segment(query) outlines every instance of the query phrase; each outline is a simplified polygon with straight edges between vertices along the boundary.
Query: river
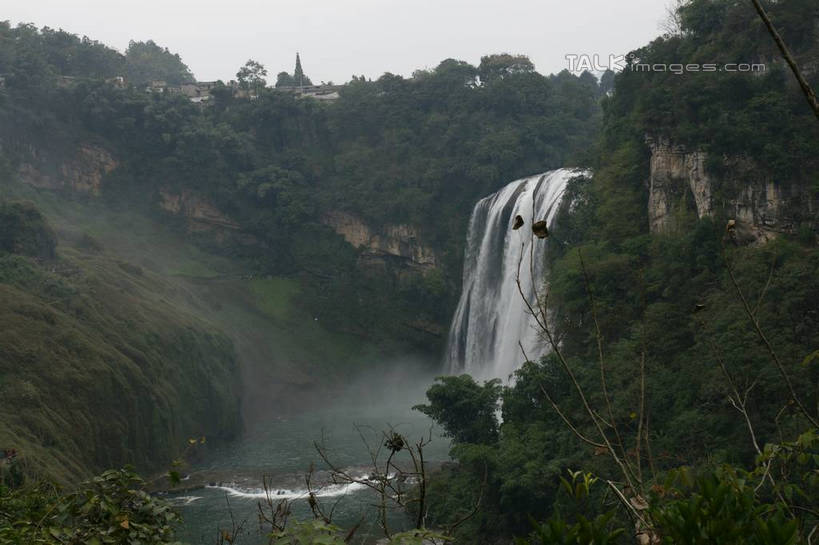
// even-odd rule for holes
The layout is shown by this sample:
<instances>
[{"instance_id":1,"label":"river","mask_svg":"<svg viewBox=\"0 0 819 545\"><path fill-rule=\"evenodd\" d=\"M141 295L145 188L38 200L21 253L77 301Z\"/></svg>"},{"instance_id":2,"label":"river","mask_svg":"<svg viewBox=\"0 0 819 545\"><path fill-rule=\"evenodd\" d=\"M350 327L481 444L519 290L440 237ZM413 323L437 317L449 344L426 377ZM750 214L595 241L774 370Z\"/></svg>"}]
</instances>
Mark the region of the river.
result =
<instances>
[{"instance_id":1,"label":"river","mask_svg":"<svg viewBox=\"0 0 819 545\"><path fill-rule=\"evenodd\" d=\"M373 543L384 535L376 522L375 495L365 486L355 484L348 486L328 482L327 466L321 462L315 447L316 441L324 445L334 465L345 468L357 476L365 477L372 472L371 456L365 440L374 448L384 443L383 432L392 428L413 442L431 436L432 441L423 451L432 467L448 459L449 442L425 415L411 409L413 403L403 395L401 401L371 400L358 394L355 400L345 399L297 415L275 416L254 424L238 441L208 449L207 455L192 465L190 482L198 480L206 483L206 487L170 494L170 498L182 514L183 522L177 533L178 540L193 545L215 545L219 531L242 527L239 543L246 545L259 545L267 542L258 520L258 505L266 496L262 482L267 477L269 491L274 501L285 499L290 501L293 519L310 518L305 477L313 462L317 471L314 477L318 499L327 511L335 505L333 523L343 527L351 527L364 519L353 543ZM409 517L399 509L390 514L390 529L408 528ZM424 400L420 392L415 402Z\"/></svg>"}]
</instances>

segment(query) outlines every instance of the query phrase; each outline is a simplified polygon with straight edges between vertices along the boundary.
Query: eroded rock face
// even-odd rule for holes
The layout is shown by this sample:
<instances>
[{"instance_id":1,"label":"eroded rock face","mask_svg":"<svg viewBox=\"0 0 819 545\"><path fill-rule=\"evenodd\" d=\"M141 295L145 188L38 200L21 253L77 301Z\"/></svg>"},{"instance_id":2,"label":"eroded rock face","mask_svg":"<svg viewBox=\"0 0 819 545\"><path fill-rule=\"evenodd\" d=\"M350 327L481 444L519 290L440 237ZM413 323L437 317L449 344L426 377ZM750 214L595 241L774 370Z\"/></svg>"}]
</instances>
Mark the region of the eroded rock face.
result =
<instances>
[{"instance_id":1,"label":"eroded rock face","mask_svg":"<svg viewBox=\"0 0 819 545\"><path fill-rule=\"evenodd\" d=\"M688 152L683 146L676 146L666 139L646 137L646 140L651 150L649 184L648 214L651 232L666 232L673 227L673 208L689 195L693 197L699 219L712 213L712 183L705 170L706 153L700 151Z\"/></svg>"},{"instance_id":2,"label":"eroded rock face","mask_svg":"<svg viewBox=\"0 0 819 545\"><path fill-rule=\"evenodd\" d=\"M747 243L761 243L775 237L779 233L791 233L801 224L809 224L816 228L816 200L806 188L786 180L775 180L748 157L727 157L723 159L725 174L718 178L706 171L706 152L698 150L689 150L664 138L647 136L646 140L651 152L649 177L647 183L649 191L648 206L649 227L652 233L670 232L676 229L678 213L686 209L694 211L700 219L721 212L725 217L737 220L737 234Z\"/></svg>"},{"instance_id":3,"label":"eroded rock face","mask_svg":"<svg viewBox=\"0 0 819 545\"><path fill-rule=\"evenodd\" d=\"M437 258L432 249L422 244L417 229L413 226L404 224L388 225L377 231L371 228L355 215L345 212L335 211L326 214L322 222L329 226L337 233L343 236L348 243L357 248L362 249L362 256L366 258L376 258L395 257L405 260L409 266L427 269L437 266Z\"/></svg>"},{"instance_id":4,"label":"eroded rock face","mask_svg":"<svg viewBox=\"0 0 819 545\"><path fill-rule=\"evenodd\" d=\"M81 193L97 196L101 193L103 177L117 167L118 163L109 151L96 145L86 143L78 146L75 152L66 160L62 162L54 162L33 149L29 155L29 161L22 162L17 170L22 181L36 187L55 190L68 189Z\"/></svg>"},{"instance_id":5,"label":"eroded rock face","mask_svg":"<svg viewBox=\"0 0 819 545\"><path fill-rule=\"evenodd\" d=\"M179 193L166 188L159 189L160 200L159 205L165 211L175 215L181 215L189 220L189 226L192 231L207 230L215 227L236 230L240 228L239 224L229 218L207 200L200 196L188 190L183 190Z\"/></svg>"}]
</instances>

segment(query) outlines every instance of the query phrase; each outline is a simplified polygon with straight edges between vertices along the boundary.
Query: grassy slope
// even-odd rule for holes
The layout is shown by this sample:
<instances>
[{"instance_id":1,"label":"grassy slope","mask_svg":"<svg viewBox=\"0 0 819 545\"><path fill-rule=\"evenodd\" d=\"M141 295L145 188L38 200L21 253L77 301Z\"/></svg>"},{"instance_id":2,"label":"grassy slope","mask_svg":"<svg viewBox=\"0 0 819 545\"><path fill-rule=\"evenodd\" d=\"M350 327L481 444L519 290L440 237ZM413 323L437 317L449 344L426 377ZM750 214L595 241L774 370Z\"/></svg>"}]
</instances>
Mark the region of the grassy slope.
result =
<instances>
[{"instance_id":1,"label":"grassy slope","mask_svg":"<svg viewBox=\"0 0 819 545\"><path fill-rule=\"evenodd\" d=\"M60 480L71 481L86 475L89 470L131 463L144 470L169 463L190 436L226 437L240 430L236 358L229 338L169 303L167 296L174 288L147 271L111 257L78 252L64 247L55 261L38 264L24 257L9 254L0 259L0 445L18 448L35 471L43 471Z\"/></svg>"},{"instance_id":2,"label":"grassy slope","mask_svg":"<svg viewBox=\"0 0 819 545\"><path fill-rule=\"evenodd\" d=\"M63 477L91 466L105 466L129 461L146 468L158 460L167 460L188 434L214 434L214 430L204 430L189 426L167 432L169 413L177 417L179 390L154 377L173 374L183 355L177 353L179 329L211 328L226 333L239 357L240 369L231 376L217 371L209 382L217 388L241 376L245 422L250 425L274 412L298 410L311 396L321 397L321 384L332 385L336 379L354 374L380 359L376 350L350 336L328 332L300 307L297 282L284 278L248 278L237 264L225 258L207 254L181 235L177 225L163 223L138 211L113 210L100 200L77 198L9 183L0 185L0 198L26 199L35 203L58 233L60 258L92 276L83 297L98 306L95 319L109 324L108 333L101 333L96 321L72 326L83 348L69 360L67 376L51 374L46 363L7 386L10 391L30 393L29 407L49 398L49 407L34 416L18 412L10 402L0 414L0 445L17 445L36 453L35 458ZM128 359L110 359L118 350L106 344L108 336L126 333L148 337L166 335L165 343L151 346L155 362L169 362L147 381ZM62 349L68 339L39 334L34 318L25 320L17 331L8 330L0 345L13 341L22 350ZM54 303L32 294L30 288L13 287L0 280L4 302L32 300L37 312L53 312ZM125 416L143 410L139 419L101 424L107 405L133 390ZM201 344L191 351L206 359L219 353L221 346ZM198 415L214 422L228 418L216 409ZM62 361L64 354L48 353L40 361ZM19 365L7 355L0 355L1 365ZM203 383L191 384L191 392L207 390ZM64 387L84 392L83 396L73 396ZM175 444L154 444L160 437ZM126 429L139 437L123 437ZM91 459L84 452L99 453ZM10 322L18 317L5 315Z\"/></svg>"}]
</instances>

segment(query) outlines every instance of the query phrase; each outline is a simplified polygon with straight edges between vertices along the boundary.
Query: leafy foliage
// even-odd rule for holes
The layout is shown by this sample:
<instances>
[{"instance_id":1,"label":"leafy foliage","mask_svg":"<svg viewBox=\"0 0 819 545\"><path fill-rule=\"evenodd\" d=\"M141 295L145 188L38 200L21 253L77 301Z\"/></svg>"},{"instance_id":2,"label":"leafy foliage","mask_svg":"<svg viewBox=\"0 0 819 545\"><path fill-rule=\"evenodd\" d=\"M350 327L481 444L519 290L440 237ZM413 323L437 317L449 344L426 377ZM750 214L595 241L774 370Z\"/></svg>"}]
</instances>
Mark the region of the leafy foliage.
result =
<instances>
[{"instance_id":1,"label":"leafy foliage","mask_svg":"<svg viewBox=\"0 0 819 545\"><path fill-rule=\"evenodd\" d=\"M349 533L336 526L317 519L313 520L290 522L284 530L276 531L271 534L271 545L343 545L349 542L345 539ZM389 545L425 545L429 544L442 545L451 540L438 533L427 530L410 530L410 531L393 534L385 543Z\"/></svg>"},{"instance_id":2,"label":"leafy foliage","mask_svg":"<svg viewBox=\"0 0 819 545\"><path fill-rule=\"evenodd\" d=\"M24 162L55 174L76 152L76 142L97 141L115 154L120 164L103 185L103 197L120 206L153 207L163 191L193 190L240 224L243 231L218 242L201 235L202 243L248 261L258 274L298 277L304 289L301 303L326 324L383 342L399 338L425 351L437 352L459 289L463 236L473 202L515 177L584 161L600 121L599 89L592 75L539 75L527 58L492 54L483 60L484 78L477 78L481 68L451 59L409 78L386 74L374 81L357 78L341 88L338 101L327 104L262 87L262 66L250 65L241 80L259 98L245 101L225 85L214 86L212 107L201 108L181 96L145 93L138 80L163 79L172 84L189 78L180 60L152 42L134 43L125 58L108 49L119 64L106 70L105 77L117 76L130 65L139 73L128 79L137 86L122 89L94 78L89 70L66 86L56 86L55 78L69 68L53 64L43 32L30 27L6 28L1 31L14 46L0 63L0 73L10 72L0 105L0 141L16 143L3 148L12 173ZM375 234L412 225L418 245L436 256L435 270L413 268L405 258L373 260L333 233L325 220L330 212L351 213ZM290 74L279 83L293 83Z\"/></svg>"},{"instance_id":3,"label":"leafy foliage","mask_svg":"<svg viewBox=\"0 0 819 545\"><path fill-rule=\"evenodd\" d=\"M46 259L55 258L56 237L52 229L48 225L39 210L29 203L10 202L0 202L0 252Z\"/></svg>"},{"instance_id":4,"label":"leafy foliage","mask_svg":"<svg viewBox=\"0 0 819 545\"><path fill-rule=\"evenodd\" d=\"M796 520L789 520L784 511L784 506L777 504L762 504L754 498L753 488L739 481L728 482L719 480L714 474L698 478L690 490L682 498L673 500L654 509L653 515L663 538L663 543L694 545L717 543L728 545L749 543L763 545L787 545L800 543Z\"/></svg>"},{"instance_id":5,"label":"leafy foliage","mask_svg":"<svg viewBox=\"0 0 819 545\"><path fill-rule=\"evenodd\" d=\"M178 85L194 81L193 75L189 69L182 61L179 55L171 53L168 49L160 46L151 40L140 42L131 40L125 54L125 75L129 81L137 85L141 85L155 81L163 81L171 85Z\"/></svg>"},{"instance_id":6,"label":"leafy foliage","mask_svg":"<svg viewBox=\"0 0 819 545\"><path fill-rule=\"evenodd\" d=\"M34 487L11 490L0 484L0 545L31 544L114 545L169 544L173 536L174 526L180 518L165 501L151 496L143 490L144 483L139 476L128 469L107 471L82 484L75 492L64 494L55 488L44 485Z\"/></svg>"},{"instance_id":7,"label":"leafy foliage","mask_svg":"<svg viewBox=\"0 0 819 545\"><path fill-rule=\"evenodd\" d=\"M242 89L248 90L252 90L258 93L266 84L267 69L260 63L250 59L239 70L236 75L238 83Z\"/></svg>"},{"instance_id":8,"label":"leafy foliage","mask_svg":"<svg viewBox=\"0 0 819 545\"><path fill-rule=\"evenodd\" d=\"M497 404L502 388L499 379L488 380L482 385L477 384L469 375L439 377L436 384L429 388L427 395L430 402L428 405L418 405L413 408L436 420L456 443L493 444L498 438Z\"/></svg>"},{"instance_id":9,"label":"leafy foliage","mask_svg":"<svg viewBox=\"0 0 819 545\"><path fill-rule=\"evenodd\" d=\"M793 397L758 337L726 270L730 264L742 292L783 363L797 395L813 408L818 395L816 366L800 363L819 346L819 316L814 308L819 292L815 226L757 248L737 247L725 235L726 216L717 206L714 217L698 219L691 203L684 203L675 232L662 235L648 234L646 184L650 155L645 136L662 137L709 155L717 202L743 189L741 178L732 188L719 186L732 175L723 157L737 157L788 191L812 187L816 157L801 145L819 145L819 125L776 61L775 47L748 4L716 0L682 2L682 33L662 37L633 53L631 63L767 62L765 74L642 72L628 68L614 78L614 88L602 101L605 119L595 153L593 179L576 181L568 190L572 198L572 214L559 217L551 238L549 301L561 347L593 407L606 407L601 390L597 340L589 294L593 295L614 422L622 432L626 460L637 460L636 439L641 422L647 427L652 453L640 452L644 463L650 455L652 479L687 463L707 474L718 464L728 464L745 477L704 476L712 485L679 490L679 506L665 496L656 509L665 509L668 537L689 544L692 532L730 541L733 530L759 540L790 541L795 519L799 536L810 532L811 516L777 515L778 497L806 500L797 491L814 487L813 477L792 459L778 474L789 476L756 492L736 486L740 479L761 483L766 462L756 463L757 453L736 403L731 384L747 396L747 411L764 454L783 452L790 439L805 431L806 421L788 400ZM454 520L458 505L444 497L449 491L464 499L486 490L479 514L459 529L462 541L490 544L496 537L530 532L529 515L548 522L537 526L550 539L576 539L580 514L588 524L611 508L572 510L558 493L566 467L578 467L606 479L620 474L605 449L583 443L546 400L545 390L581 435L597 437L572 384L553 355L524 364L503 393L498 441L482 453L487 465L473 465L474 451L452 450L460 465L445 471L442 485L430 487L435 521ZM800 0L788 0L767 6L788 41L806 59L817 49L816 31L804 27L816 11ZM641 420L640 361L645 364L645 412L648 422ZM627 514L619 510L610 522L615 527L626 528ZM760 526L752 528L751 517L764 511ZM816 218L795 218L809 226Z\"/></svg>"}]
</instances>

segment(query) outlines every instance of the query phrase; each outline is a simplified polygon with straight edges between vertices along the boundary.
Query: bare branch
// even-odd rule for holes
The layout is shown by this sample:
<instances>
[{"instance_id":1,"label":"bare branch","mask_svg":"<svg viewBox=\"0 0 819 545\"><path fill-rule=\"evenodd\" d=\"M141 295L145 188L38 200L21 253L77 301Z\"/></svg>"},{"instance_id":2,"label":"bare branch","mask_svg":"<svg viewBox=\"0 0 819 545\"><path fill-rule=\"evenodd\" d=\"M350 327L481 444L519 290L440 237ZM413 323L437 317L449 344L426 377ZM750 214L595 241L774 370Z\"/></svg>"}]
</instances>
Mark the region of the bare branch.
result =
<instances>
[{"instance_id":1,"label":"bare branch","mask_svg":"<svg viewBox=\"0 0 819 545\"><path fill-rule=\"evenodd\" d=\"M597 414L592 408L584 391L558 345L546 321L540 321L523 291L520 280L520 265L522 261L521 255L516 276L516 283L520 294L530 312L535 316L538 325L546 336L549 343L561 366L566 373L580 398L586 412L589 416L612 459L619 468L631 489L636 490L632 477L631 471L626 466L627 462L621 459L608 437Z\"/></svg>"},{"instance_id":2,"label":"bare branch","mask_svg":"<svg viewBox=\"0 0 819 545\"><path fill-rule=\"evenodd\" d=\"M777 256L776 250L774 250L774 254L772 260L767 280L759 296L753 312L755 317L758 313L761 305L773 278Z\"/></svg>"},{"instance_id":3,"label":"bare branch","mask_svg":"<svg viewBox=\"0 0 819 545\"><path fill-rule=\"evenodd\" d=\"M723 258L730 280L738 295L743 306L744 311L750 320L757 335L764 345L769 353L771 358L787 386L793 400L797 405L802 413L813 427L819 428L819 422L807 409L797 394L790 378L784 366L779 359L778 355L762 330L756 316L751 309L745 296L737 281L731 264L726 255L724 239L723 238L722 250Z\"/></svg>"},{"instance_id":4,"label":"bare branch","mask_svg":"<svg viewBox=\"0 0 819 545\"><path fill-rule=\"evenodd\" d=\"M570 430L582 441L597 448L606 448L605 444L596 442L584 436L570 421L564 414L550 395L541 384L540 389L552 407Z\"/></svg>"},{"instance_id":5,"label":"bare branch","mask_svg":"<svg viewBox=\"0 0 819 545\"><path fill-rule=\"evenodd\" d=\"M819 101L814 91L802 73L793 55L776 29L767 13L764 9L759 0L750 0L754 7L793 73L804 95L815 115L819 120Z\"/></svg>"},{"instance_id":6,"label":"bare branch","mask_svg":"<svg viewBox=\"0 0 819 545\"><path fill-rule=\"evenodd\" d=\"M463 517L447 527L445 531L446 535L452 535L455 529L473 517L478 512L488 480L488 468L486 464L484 464L484 476L482 484L479 490L478 497L473 505L472 509Z\"/></svg>"},{"instance_id":7,"label":"bare branch","mask_svg":"<svg viewBox=\"0 0 819 545\"><path fill-rule=\"evenodd\" d=\"M641 448L643 433L643 428L645 409L645 349L641 350L640 365L640 405L638 417L639 417L635 451L636 453L636 465L639 479L642 479Z\"/></svg>"},{"instance_id":8,"label":"bare branch","mask_svg":"<svg viewBox=\"0 0 819 545\"><path fill-rule=\"evenodd\" d=\"M602 343L603 339L599 324L597 313L597 305L589 275L582 255L582 251L578 247L578 255L584 278L584 282L592 314L593 322L595 329L595 335L597 347L601 381L601 387L611 428L613 429L617 442L620 448L623 459L627 461L624 445L614 418L610 397L608 392ZM634 476L637 481L640 481L638 468L638 474Z\"/></svg>"}]
</instances>

